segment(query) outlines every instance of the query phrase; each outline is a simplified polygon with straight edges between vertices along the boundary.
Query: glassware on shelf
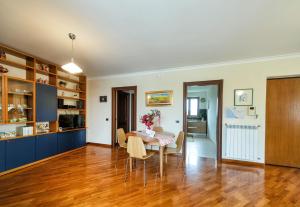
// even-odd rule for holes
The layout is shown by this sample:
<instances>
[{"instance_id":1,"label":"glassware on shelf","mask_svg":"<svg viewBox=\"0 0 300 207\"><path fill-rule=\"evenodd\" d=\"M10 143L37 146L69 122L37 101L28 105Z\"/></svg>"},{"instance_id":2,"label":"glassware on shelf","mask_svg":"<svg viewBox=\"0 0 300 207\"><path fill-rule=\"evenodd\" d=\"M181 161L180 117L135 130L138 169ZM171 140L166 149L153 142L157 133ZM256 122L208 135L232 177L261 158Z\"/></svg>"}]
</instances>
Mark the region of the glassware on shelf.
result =
<instances>
[{"instance_id":1,"label":"glassware on shelf","mask_svg":"<svg viewBox=\"0 0 300 207\"><path fill-rule=\"evenodd\" d=\"M33 121L33 112L32 108L33 104L33 83L19 80L12 79L8 78L8 101L7 105L8 117L8 121L9 123L13 123L24 122Z\"/></svg>"}]
</instances>

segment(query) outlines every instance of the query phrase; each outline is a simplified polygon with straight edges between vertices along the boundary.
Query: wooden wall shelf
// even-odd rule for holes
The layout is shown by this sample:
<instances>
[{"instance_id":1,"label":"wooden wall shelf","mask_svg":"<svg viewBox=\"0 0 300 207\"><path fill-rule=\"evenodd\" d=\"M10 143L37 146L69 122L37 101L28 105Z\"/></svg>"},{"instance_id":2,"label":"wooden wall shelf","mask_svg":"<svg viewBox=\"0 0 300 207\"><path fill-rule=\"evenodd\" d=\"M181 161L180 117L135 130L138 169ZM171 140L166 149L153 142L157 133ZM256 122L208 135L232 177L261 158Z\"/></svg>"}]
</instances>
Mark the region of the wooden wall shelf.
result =
<instances>
[{"instance_id":1,"label":"wooden wall shelf","mask_svg":"<svg viewBox=\"0 0 300 207\"><path fill-rule=\"evenodd\" d=\"M25 65L15 62L1 58L0 57L0 62L4 64L19 68L20 69L31 70L35 69L31 66Z\"/></svg>"},{"instance_id":2,"label":"wooden wall shelf","mask_svg":"<svg viewBox=\"0 0 300 207\"><path fill-rule=\"evenodd\" d=\"M78 84L81 82L70 78L58 75L57 74L57 78L63 80L75 83L79 83Z\"/></svg>"},{"instance_id":3,"label":"wooden wall shelf","mask_svg":"<svg viewBox=\"0 0 300 207\"><path fill-rule=\"evenodd\" d=\"M63 99L76 100L86 100L83 98L69 97L65 96L58 96L59 99Z\"/></svg>"},{"instance_id":4,"label":"wooden wall shelf","mask_svg":"<svg viewBox=\"0 0 300 207\"><path fill-rule=\"evenodd\" d=\"M61 87L57 86L57 89L60 90L72 92L77 93L85 93L85 91L72 89Z\"/></svg>"},{"instance_id":5,"label":"wooden wall shelf","mask_svg":"<svg viewBox=\"0 0 300 207\"><path fill-rule=\"evenodd\" d=\"M36 69L36 73L43 74L43 75L47 75L56 76L56 74L51 72L46 71L44 70Z\"/></svg>"},{"instance_id":6,"label":"wooden wall shelf","mask_svg":"<svg viewBox=\"0 0 300 207\"><path fill-rule=\"evenodd\" d=\"M15 124L20 125L28 125L34 127L34 132L32 136L38 135L36 129L37 124L36 119L36 83L51 86L63 91L78 93L78 97L60 96L56 96L57 98L73 100L80 100L84 102L83 105L84 109L70 108L72 109L57 109L57 114L64 113L71 113L84 115L85 123L86 121L86 76L79 74L71 74L63 70L56 64L17 50L4 45L0 44L0 49L4 51L7 55L6 58L0 58L0 64L11 66L9 70L17 71L12 73L17 75L13 75L1 74L2 87L0 89L2 96L2 110L0 114L1 125L11 125ZM16 105L24 104L25 117L29 121L23 122L10 122L9 120L13 118L17 120L23 117L12 116L13 111L8 111L9 104L13 104L15 106L10 106L10 109L18 109ZM57 133L59 125L58 116L56 121L50 123L50 133ZM32 87L32 93L26 93L20 92L26 89L22 89L21 85L26 85L26 83ZM66 82L71 86L65 88L58 86L59 79ZM37 81L38 78L47 81L47 83L41 83ZM20 138L29 136L17 136L15 137L9 137L8 139ZM79 90L73 89L74 84L78 84ZM48 66L48 70L43 70L44 65ZM25 70L25 73L21 71L20 73L18 69ZM13 89L21 89L21 91L16 91ZM19 63L18 59L22 59Z\"/></svg>"}]
</instances>

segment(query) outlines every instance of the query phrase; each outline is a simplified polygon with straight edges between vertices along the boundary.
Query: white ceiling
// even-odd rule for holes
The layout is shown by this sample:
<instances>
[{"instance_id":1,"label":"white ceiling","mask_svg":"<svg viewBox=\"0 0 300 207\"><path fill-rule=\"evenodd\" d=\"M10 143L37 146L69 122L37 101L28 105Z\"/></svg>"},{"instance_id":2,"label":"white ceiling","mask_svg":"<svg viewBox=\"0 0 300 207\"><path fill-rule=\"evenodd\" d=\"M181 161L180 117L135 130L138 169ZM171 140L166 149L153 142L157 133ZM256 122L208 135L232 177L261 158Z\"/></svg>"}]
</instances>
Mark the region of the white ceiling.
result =
<instances>
[{"instance_id":1,"label":"white ceiling","mask_svg":"<svg viewBox=\"0 0 300 207\"><path fill-rule=\"evenodd\" d=\"M70 53L70 42L66 33L73 32L78 36L75 44L76 62L83 67L84 71L90 76L99 76L159 69L203 64L300 52L300 0L294 0L178 0L40 0L0 0L0 42L52 61L61 64L68 62Z\"/></svg>"}]
</instances>

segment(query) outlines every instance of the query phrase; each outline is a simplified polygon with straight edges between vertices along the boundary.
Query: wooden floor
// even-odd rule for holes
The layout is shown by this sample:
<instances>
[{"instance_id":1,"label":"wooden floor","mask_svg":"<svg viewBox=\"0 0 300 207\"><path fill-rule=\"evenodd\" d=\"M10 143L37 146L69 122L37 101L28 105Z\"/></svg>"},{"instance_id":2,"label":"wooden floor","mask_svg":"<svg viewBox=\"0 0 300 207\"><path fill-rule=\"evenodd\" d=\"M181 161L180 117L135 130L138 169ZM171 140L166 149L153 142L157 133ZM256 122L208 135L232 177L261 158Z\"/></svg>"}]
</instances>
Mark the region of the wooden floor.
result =
<instances>
[{"instance_id":1,"label":"wooden floor","mask_svg":"<svg viewBox=\"0 0 300 207\"><path fill-rule=\"evenodd\" d=\"M162 181L156 178L156 169L155 164L158 156L148 164L148 186L143 188L142 163L137 163L137 169L131 174L128 182L124 184L124 159L120 160L118 170L115 170L114 163L115 154L109 149L96 146L87 147L63 156L21 171L0 177L0 206L57 206L184 206L286 206L300 206L300 170L291 168L268 166L264 169L223 164L217 167L213 160L189 156L185 177L181 169L177 170L175 157L169 157L165 176Z\"/></svg>"}]
</instances>

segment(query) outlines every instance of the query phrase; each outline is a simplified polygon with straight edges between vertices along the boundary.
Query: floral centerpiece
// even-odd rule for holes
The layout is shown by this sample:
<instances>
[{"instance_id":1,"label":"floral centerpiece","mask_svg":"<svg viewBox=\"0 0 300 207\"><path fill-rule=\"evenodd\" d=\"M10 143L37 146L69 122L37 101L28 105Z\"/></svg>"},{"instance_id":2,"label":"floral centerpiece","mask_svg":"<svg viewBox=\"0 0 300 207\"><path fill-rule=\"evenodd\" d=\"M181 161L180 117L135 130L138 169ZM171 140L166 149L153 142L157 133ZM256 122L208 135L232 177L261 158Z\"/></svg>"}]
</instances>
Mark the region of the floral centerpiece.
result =
<instances>
[{"instance_id":1,"label":"floral centerpiece","mask_svg":"<svg viewBox=\"0 0 300 207\"><path fill-rule=\"evenodd\" d=\"M158 121L160 120L160 111L158 110L151 110L150 113L148 113L144 115L140 118L141 123L145 125L148 128L146 129L151 129L151 126L154 125L154 122L157 117Z\"/></svg>"}]
</instances>

